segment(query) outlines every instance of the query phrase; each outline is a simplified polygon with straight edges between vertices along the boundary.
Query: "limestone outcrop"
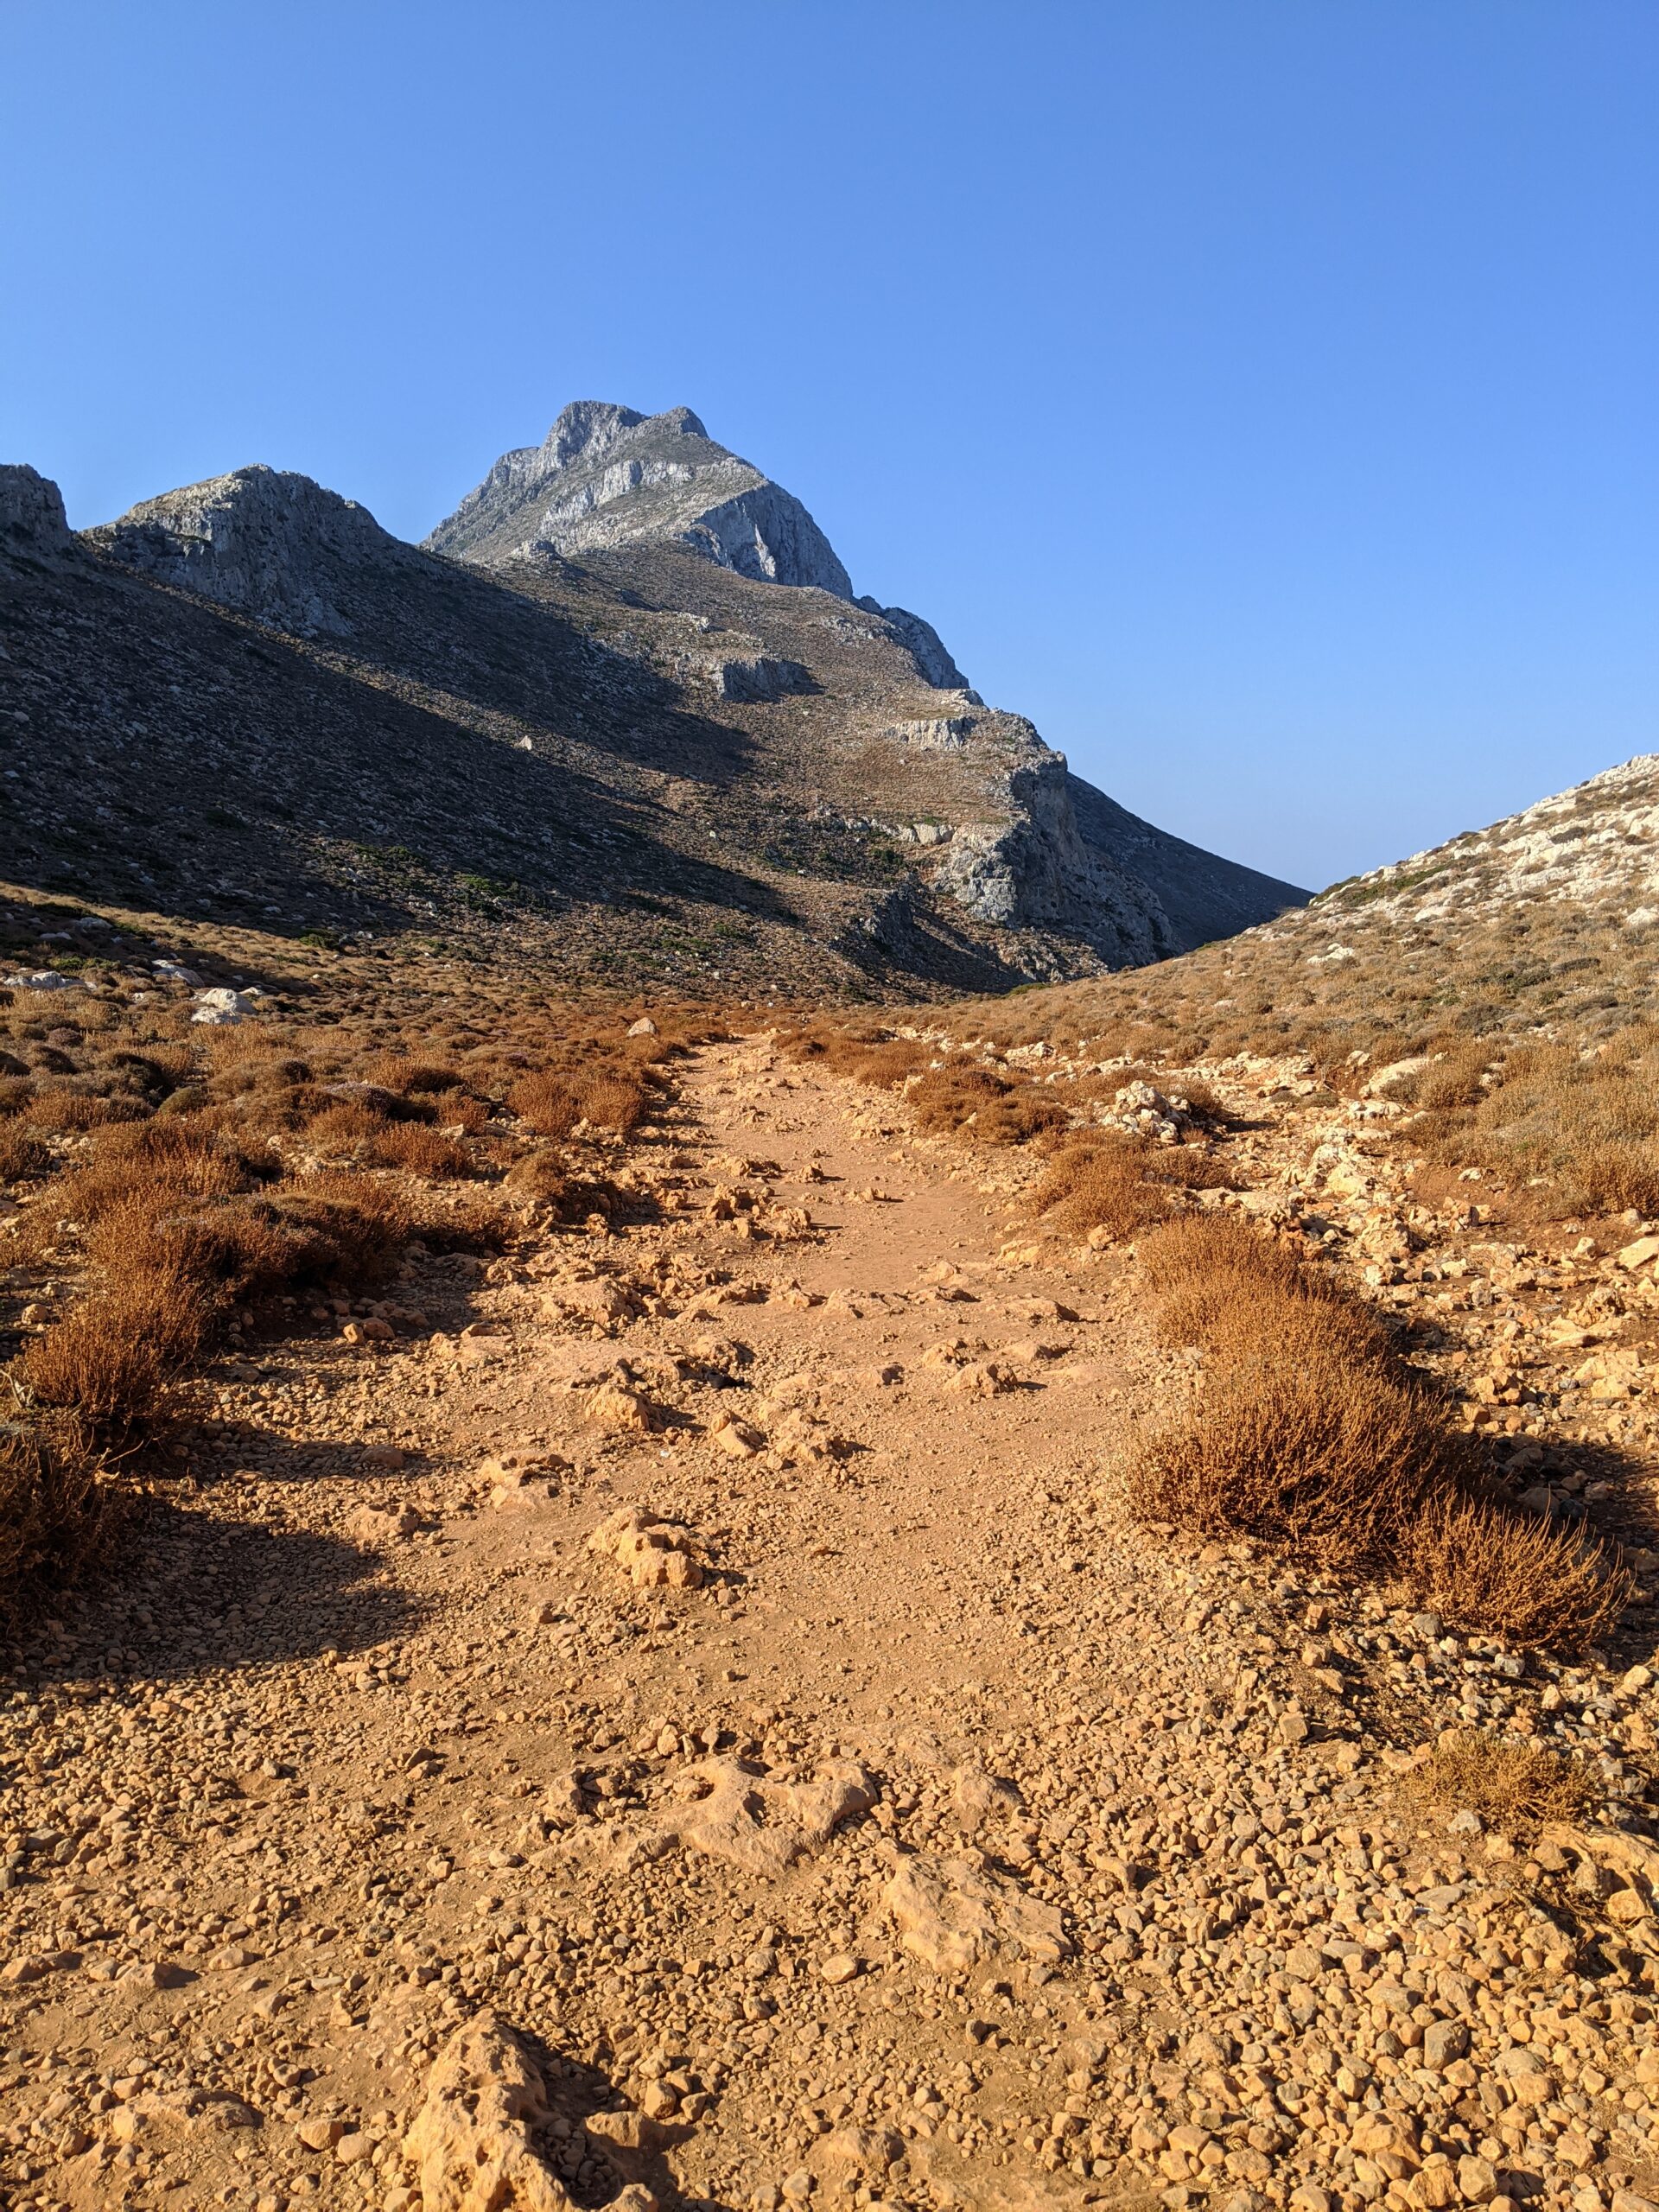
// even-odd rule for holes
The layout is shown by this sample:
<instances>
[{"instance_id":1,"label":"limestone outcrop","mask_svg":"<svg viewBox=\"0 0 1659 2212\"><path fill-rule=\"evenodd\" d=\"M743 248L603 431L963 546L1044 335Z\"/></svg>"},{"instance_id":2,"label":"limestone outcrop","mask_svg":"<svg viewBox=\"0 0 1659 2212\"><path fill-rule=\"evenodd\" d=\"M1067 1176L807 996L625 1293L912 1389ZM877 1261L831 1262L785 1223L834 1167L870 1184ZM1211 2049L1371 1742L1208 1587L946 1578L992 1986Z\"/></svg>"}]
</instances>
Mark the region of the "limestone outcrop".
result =
<instances>
[{"instance_id":1,"label":"limestone outcrop","mask_svg":"<svg viewBox=\"0 0 1659 2212\"><path fill-rule=\"evenodd\" d=\"M16 557L37 560L56 558L68 550L73 543L59 486L26 464L0 465L0 551Z\"/></svg>"},{"instance_id":2,"label":"limestone outcrop","mask_svg":"<svg viewBox=\"0 0 1659 2212\"><path fill-rule=\"evenodd\" d=\"M302 475L257 465L171 492L136 506L115 522L86 533L92 541L124 566L248 613L271 626L306 634L349 632L353 625L341 604L340 576L367 565L395 564L410 550L381 529L366 509Z\"/></svg>"}]
</instances>

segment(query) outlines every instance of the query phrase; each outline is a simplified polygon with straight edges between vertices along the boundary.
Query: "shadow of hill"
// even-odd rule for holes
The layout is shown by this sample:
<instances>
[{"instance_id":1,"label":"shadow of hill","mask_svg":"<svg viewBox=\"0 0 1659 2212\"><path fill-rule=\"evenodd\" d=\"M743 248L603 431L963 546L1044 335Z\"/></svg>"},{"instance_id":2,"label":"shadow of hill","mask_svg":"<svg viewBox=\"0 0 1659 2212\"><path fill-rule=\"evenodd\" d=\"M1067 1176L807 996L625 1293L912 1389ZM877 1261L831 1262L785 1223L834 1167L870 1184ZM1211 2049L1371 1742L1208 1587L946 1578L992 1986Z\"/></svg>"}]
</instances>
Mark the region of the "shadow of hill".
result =
<instances>
[{"instance_id":1,"label":"shadow of hill","mask_svg":"<svg viewBox=\"0 0 1659 2212\"><path fill-rule=\"evenodd\" d=\"M553 910L636 886L715 906L738 906L793 926L793 910L766 887L726 864L681 850L660 834L663 811L648 792L607 785L582 749L530 750L391 690L371 671L335 664L311 647L89 557L73 575L37 577L9 600L3 623L9 658L31 707L10 746L9 869L16 880L48 893L63 886L192 919L224 919L227 908L296 935L320 924L408 930L458 900L489 907L494 897L527 895ZM683 740L706 774L740 775L748 744L740 732L691 721ZM479 579L475 594L510 601L512 596ZM552 619L526 605L524 616L545 628Z\"/></svg>"},{"instance_id":2,"label":"shadow of hill","mask_svg":"<svg viewBox=\"0 0 1659 2212\"><path fill-rule=\"evenodd\" d=\"M412 1630L421 1615L408 1594L372 1581L379 1563L372 1554L335 1537L244 1519L226 1519L177 1497L145 1500L118 1540L124 1550L120 1569L85 1591L78 1603L60 1602L58 1632L38 1624L26 1641L41 1678L67 1682L112 1675L160 1682L208 1672L364 1649Z\"/></svg>"}]
</instances>

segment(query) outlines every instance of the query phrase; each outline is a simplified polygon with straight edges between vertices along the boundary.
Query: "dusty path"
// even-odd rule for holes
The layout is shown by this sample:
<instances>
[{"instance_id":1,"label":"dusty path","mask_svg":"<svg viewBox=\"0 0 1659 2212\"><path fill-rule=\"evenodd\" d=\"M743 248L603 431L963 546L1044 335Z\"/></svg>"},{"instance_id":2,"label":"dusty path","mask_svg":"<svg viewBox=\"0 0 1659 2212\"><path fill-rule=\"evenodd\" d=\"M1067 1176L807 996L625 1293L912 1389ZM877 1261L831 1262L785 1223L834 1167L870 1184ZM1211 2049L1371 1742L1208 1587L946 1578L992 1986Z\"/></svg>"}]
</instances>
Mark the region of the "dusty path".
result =
<instances>
[{"instance_id":1,"label":"dusty path","mask_svg":"<svg viewBox=\"0 0 1659 2212\"><path fill-rule=\"evenodd\" d=\"M605 2202L625 2177L708 2204L1131 2202L1205 2189L1224 2203L1483 2202L1504 2188L1591 2211L1581 2170L1640 2175L1649 2098L1632 2076L1649 2012L1628 1978L1587 1979L1568 1936L1505 1862L1395 1816L1374 1695L1414 1649L1403 1618L1332 1602L1241 1557L1187 1554L1122 1523L1110 1467L1123 1425L1182 1378L1138 1322L1127 1262L1036 1244L1014 1195L1021 1170L910 1138L894 1102L790 1065L753 1039L704 1052L639 1156L665 1217L612 1236L547 1235L489 1268L417 1257L390 1312L425 1320L395 1344L311 1343L227 1367L188 1493L156 1514L141 1586L81 1608L0 1718L12 1777L5 1975L10 2197L18 2205L412 2206L422 2200L400 2146L434 2052L486 2005L537 2044L556 2106L542 2147L582 2202ZM701 1582L639 1588L588 1539L626 1507L685 1529ZM1491 2060L1520 2049L1551 2070L1522 2094Z\"/></svg>"}]
</instances>

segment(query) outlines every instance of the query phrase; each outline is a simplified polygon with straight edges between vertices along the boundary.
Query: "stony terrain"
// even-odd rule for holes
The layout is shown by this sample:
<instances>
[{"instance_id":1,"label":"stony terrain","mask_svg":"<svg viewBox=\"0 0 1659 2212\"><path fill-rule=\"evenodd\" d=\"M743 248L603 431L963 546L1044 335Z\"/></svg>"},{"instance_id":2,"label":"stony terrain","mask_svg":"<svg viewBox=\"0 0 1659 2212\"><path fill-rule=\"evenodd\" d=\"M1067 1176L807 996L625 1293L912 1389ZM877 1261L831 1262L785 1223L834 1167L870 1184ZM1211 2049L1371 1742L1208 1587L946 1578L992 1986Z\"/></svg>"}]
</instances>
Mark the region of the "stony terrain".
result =
<instances>
[{"instance_id":1,"label":"stony terrain","mask_svg":"<svg viewBox=\"0 0 1659 2212\"><path fill-rule=\"evenodd\" d=\"M983 988L1147 961L1273 914L1303 894L1154 830L1072 776L1024 718L984 707L925 621L853 599L835 558L753 560L664 525L652 480L626 479L571 559L550 538L482 528L529 464L512 454L429 551L392 539L362 507L301 477L256 467L161 496L95 531L69 533L54 489L25 467L0 470L0 772L8 795L0 876L31 889L194 920L270 922L291 938L388 939L409 962L458 953L568 987L632 978L673 988L809 990L820 998ZM529 476L545 491L547 472L674 442L696 450L690 483L741 465L686 426L593 407L568 410ZM797 503L757 476L780 514Z\"/></svg>"},{"instance_id":2,"label":"stony terrain","mask_svg":"<svg viewBox=\"0 0 1659 2212\"><path fill-rule=\"evenodd\" d=\"M725 2204L1405 2206L1518 2203L1637 2212L1659 2190L1659 2076L1654 2060L1654 1558L1618 1646L1571 1665L1449 1633L1400 1592L1335 1587L1246 1546L1198 1548L1124 1516L1117 1471L1133 1427L1191 1385L1191 1359L1154 1341L1132 1248L1073 1244L1032 1224L1029 1159L915 1136L902 1101L790 1063L762 1028L694 1056L633 1156L653 1213L607 1235L526 1220L518 1244L488 1265L413 1250L391 1294L221 1363L188 1469L154 1503L137 1578L67 1604L20 1650L0 1741L10 1770L3 1958L10 2200L21 2205L438 2206L670 2202ZM1600 1387L1656 1308L1653 1224L1621 1224L1626 1242L1493 1239L1472 1190L1408 1188L1374 1100L1335 1101L1291 1061L1211 1065L1233 1116L1224 1146L1242 1188L1209 1201L1289 1224L1376 1297L1433 1318L1429 1357L1467 1382L1472 1419L1516 1434L1516 1470L1638 1536L1653 1502L1642 1399ZM1605 1800L1586 1826L1491 1821L1421 1787L1441 1732L1476 1726L1578 1754ZM1040 1046L1022 1054L1038 1077L1077 1071Z\"/></svg>"},{"instance_id":3,"label":"stony terrain","mask_svg":"<svg viewBox=\"0 0 1659 2212\"><path fill-rule=\"evenodd\" d=\"M1328 888L1302 908L1147 974L1054 995L1034 994L998 1023L1011 1039L1141 1031L1143 1049L1169 1046L1177 1058L1282 1044L1332 1063L1351 1049L1384 1065L1432 1039L1438 1049L1458 1037L1599 1044L1659 1013L1652 935L1659 921L1659 754L1637 757L1485 829Z\"/></svg>"}]
</instances>

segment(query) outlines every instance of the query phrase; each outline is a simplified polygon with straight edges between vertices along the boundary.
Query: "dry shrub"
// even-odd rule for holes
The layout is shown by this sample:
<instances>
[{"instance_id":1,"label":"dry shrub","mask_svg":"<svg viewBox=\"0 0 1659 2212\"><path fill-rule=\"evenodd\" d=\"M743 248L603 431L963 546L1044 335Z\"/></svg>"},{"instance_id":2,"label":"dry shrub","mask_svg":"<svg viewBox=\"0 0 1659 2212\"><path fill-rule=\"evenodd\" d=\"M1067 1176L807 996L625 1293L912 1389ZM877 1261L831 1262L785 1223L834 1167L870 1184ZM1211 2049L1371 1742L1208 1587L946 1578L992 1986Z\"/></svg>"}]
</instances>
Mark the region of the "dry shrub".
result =
<instances>
[{"instance_id":1,"label":"dry shrub","mask_svg":"<svg viewBox=\"0 0 1659 2212\"><path fill-rule=\"evenodd\" d=\"M1131 1471L1131 1500L1139 1512L1209 1535L1241 1534L1267 1541L1330 1568L1381 1563L1429 1497L1465 1478L1470 1447L1440 1425L1421 1395L1378 1371L1304 1344L1279 1356L1258 1351L1222 1357L1193 1405L1171 1425L1144 1440Z\"/></svg>"},{"instance_id":2,"label":"dry shrub","mask_svg":"<svg viewBox=\"0 0 1659 2212\"><path fill-rule=\"evenodd\" d=\"M442 1213L423 1214L413 1224L423 1243L431 1252L499 1252L508 1246L520 1226L512 1214L493 1198L479 1198L459 1203Z\"/></svg>"},{"instance_id":3,"label":"dry shrub","mask_svg":"<svg viewBox=\"0 0 1659 2212\"><path fill-rule=\"evenodd\" d=\"M1449 1160L1477 1164L1516 1181L1547 1178L1547 1195L1532 1200L1542 1211L1558 1214L1612 1214L1633 1208L1644 1214L1659 1213L1659 1039L1650 1027L1626 1031L1592 1054L1563 1045L1529 1045L1511 1049L1490 1086L1469 1088L1445 1104L1425 1129L1413 1129L1413 1140Z\"/></svg>"},{"instance_id":4,"label":"dry shrub","mask_svg":"<svg viewBox=\"0 0 1659 2212\"><path fill-rule=\"evenodd\" d=\"M1189 1215L1176 1219L1146 1240L1138 1254L1146 1281L1154 1293L1163 1293L1208 1279L1218 1274L1251 1274L1293 1295L1304 1287L1304 1271L1294 1255L1254 1231L1237 1218L1224 1215Z\"/></svg>"},{"instance_id":5,"label":"dry shrub","mask_svg":"<svg viewBox=\"0 0 1659 2212\"><path fill-rule=\"evenodd\" d=\"M442 1119L448 1125L457 1127L470 1135L477 1134L488 1126L489 1107L486 1101L468 1094L458 1095L451 1094L445 1096L442 1106Z\"/></svg>"},{"instance_id":6,"label":"dry shrub","mask_svg":"<svg viewBox=\"0 0 1659 2212\"><path fill-rule=\"evenodd\" d=\"M121 1097L105 1097L82 1091L55 1089L38 1091L24 1108L24 1117L32 1128L46 1132L64 1134L88 1130L117 1122L143 1119L148 1110L139 1101Z\"/></svg>"},{"instance_id":7,"label":"dry shrub","mask_svg":"<svg viewBox=\"0 0 1659 2212\"><path fill-rule=\"evenodd\" d=\"M1221 1097L1207 1082L1195 1078L1173 1084L1166 1078L1158 1087L1173 1090L1185 1100L1189 1112L1195 1120L1214 1126L1226 1123L1230 1118L1229 1111Z\"/></svg>"},{"instance_id":8,"label":"dry shrub","mask_svg":"<svg viewBox=\"0 0 1659 2212\"><path fill-rule=\"evenodd\" d=\"M1552 1821L1578 1822L1592 1815L1604 1795L1593 1772L1578 1758L1562 1756L1541 1746L1507 1741L1484 1732L1471 1729L1447 1732L1408 1780L1408 1792L1433 1806L1471 1809L1499 1828L1512 1829Z\"/></svg>"},{"instance_id":9,"label":"dry shrub","mask_svg":"<svg viewBox=\"0 0 1659 2212\"><path fill-rule=\"evenodd\" d=\"M1150 1287L1164 1294L1157 1315L1159 1332L1170 1344L1209 1345L1236 1357L1321 1351L1328 1356L1386 1365L1393 1355L1389 1332L1375 1314L1346 1296L1333 1278L1283 1246L1225 1217L1189 1215L1171 1222L1147 1237L1140 1252Z\"/></svg>"},{"instance_id":10,"label":"dry shrub","mask_svg":"<svg viewBox=\"0 0 1659 2212\"><path fill-rule=\"evenodd\" d=\"M0 1183L15 1182L47 1164L50 1157L48 1147L26 1129L0 1129Z\"/></svg>"},{"instance_id":11,"label":"dry shrub","mask_svg":"<svg viewBox=\"0 0 1659 2212\"><path fill-rule=\"evenodd\" d=\"M505 1187L519 1197L556 1205L563 1204L571 1189L575 1179L562 1156L550 1148L543 1148L523 1155L509 1170L505 1179Z\"/></svg>"},{"instance_id":12,"label":"dry shrub","mask_svg":"<svg viewBox=\"0 0 1659 2212\"><path fill-rule=\"evenodd\" d=\"M782 1051L793 1060L815 1062L832 1072L876 1087L897 1089L911 1076L926 1068L934 1055L932 1048L920 1039L895 1037L887 1030L866 1025L849 1027L823 1020L807 1023L779 1039Z\"/></svg>"},{"instance_id":13,"label":"dry shrub","mask_svg":"<svg viewBox=\"0 0 1659 2212\"><path fill-rule=\"evenodd\" d=\"M1433 1607L1461 1628L1488 1630L1543 1648L1577 1648L1599 1642L1611 1630L1631 1596L1634 1580L1628 1570L1574 1533L1475 1496L1439 1502L1406 1532L1402 1557Z\"/></svg>"},{"instance_id":14,"label":"dry shrub","mask_svg":"<svg viewBox=\"0 0 1659 2212\"><path fill-rule=\"evenodd\" d=\"M1201 1393L1169 1425L1141 1440L1129 1469L1130 1499L1141 1514L1212 1535L1246 1534L1327 1567L1395 1569L1419 1583L1439 1611L1463 1624L1548 1648L1579 1649L1605 1637L1630 1599L1632 1578L1595 1546L1509 1510L1498 1499L1482 1446L1451 1426L1438 1400L1395 1353L1383 1325L1320 1270L1236 1221L1188 1217L1147 1237L1141 1253L1150 1286L1164 1294L1158 1322L1166 1339L1203 1346L1207 1357Z\"/></svg>"},{"instance_id":15,"label":"dry shrub","mask_svg":"<svg viewBox=\"0 0 1659 2212\"><path fill-rule=\"evenodd\" d=\"M144 1274L114 1282L76 1304L63 1319L29 1346L16 1365L25 1392L41 1406L73 1413L100 1440L121 1445L162 1421L175 1409L178 1371L200 1352L211 1320L209 1304L197 1284L181 1274Z\"/></svg>"},{"instance_id":16,"label":"dry shrub","mask_svg":"<svg viewBox=\"0 0 1659 2212\"><path fill-rule=\"evenodd\" d=\"M455 1070L438 1063L411 1060L398 1053L385 1053L371 1058L363 1070L367 1081L404 1096L441 1094L466 1087L464 1077Z\"/></svg>"},{"instance_id":17,"label":"dry shrub","mask_svg":"<svg viewBox=\"0 0 1659 2212\"><path fill-rule=\"evenodd\" d=\"M555 1075L544 1072L523 1076L507 1092L507 1103L513 1112L539 1135L556 1138L569 1135L583 1113L572 1088Z\"/></svg>"},{"instance_id":18,"label":"dry shrub","mask_svg":"<svg viewBox=\"0 0 1659 2212\"><path fill-rule=\"evenodd\" d=\"M304 1125L307 1140L318 1150L324 1153L347 1153L389 1131L387 1121L361 1102L335 1103L310 1117Z\"/></svg>"},{"instance_id":19,"label":"dry shrub","mask_svg":"<svg viewBox=\"0 0 1659 2212\"><path fill-rule=\"evenodd\" d=\"M581 1117L594 1127L613 1130L625 1135L632 1132L645 1116L645 1090L639 1078L614 1071L603 1071L574 1079L573 1087Z\"/></svg>"},{"instance_id":20,"label":"dry shrub","mask_svg":"<svg viewBox=\"0 0 1659 2212\"><path fill-rule=\"evenodd\" d=\"M359 1156L369 1164L401 1168L426 1179L454 1179L472 1173L472 1159L464 1145L421 1124L401 1123L383 1128L359 1148Z\"/></svg>"},{"instance_id":21,"label":"dry shrub","mask_svg":"<svg viewBox=\"0 0 1659 2212\"><path fill-rule=\"evenodd\" d=\"M1068 1147L1057 1154L1031 1198L1034 1209L1069 1232L1082 1235L1098 1228L1118 1238L1132 1236L1168 1215L1167 1199L1144 1179L1149 1147L1127 1136L1112 1140L1096 1140Z\"/></svg>"},{"instance_id":22,"label":"dry shrub","mask_svg":"<svg viewBox=\"0 0 1659 2212\"><path fill-rule=\"evenodd\" d=\"M0 1076L0 1116L8 1117L20 1114L34 1095L34 1084L28 1077Z\"/></svg>"},{"instance_id":23,"label":"dry shrub","mask_svg":"<svg viewBox=\"0 0 1659 2212\"><path fill-rule=\"evenodd\" d=\"M969 1141L993 1145L1016 1145L1064 1128L1071 1117L1065 1103L1022 1078L1004 1077L976 1065L949 1065L922 1076L908 1092L908 1102L916 1127L924 1135L959 1136Z\"/></svg>"},{"instance_id":24,"label":"dry shrub","mask_svg":"<svg viewBox=\"0 0 1659 2212\"><path fill-rule=\"evenodd\" d=\"M61 1421L30 1429L16 1427L0 1430L0 1611L9 1611L34 1586L67 1580L105 1542L124 1506L118 1493L101 1479L103 1465L82 1431L72 1421Z\"/></svg>"}]
</instances>

